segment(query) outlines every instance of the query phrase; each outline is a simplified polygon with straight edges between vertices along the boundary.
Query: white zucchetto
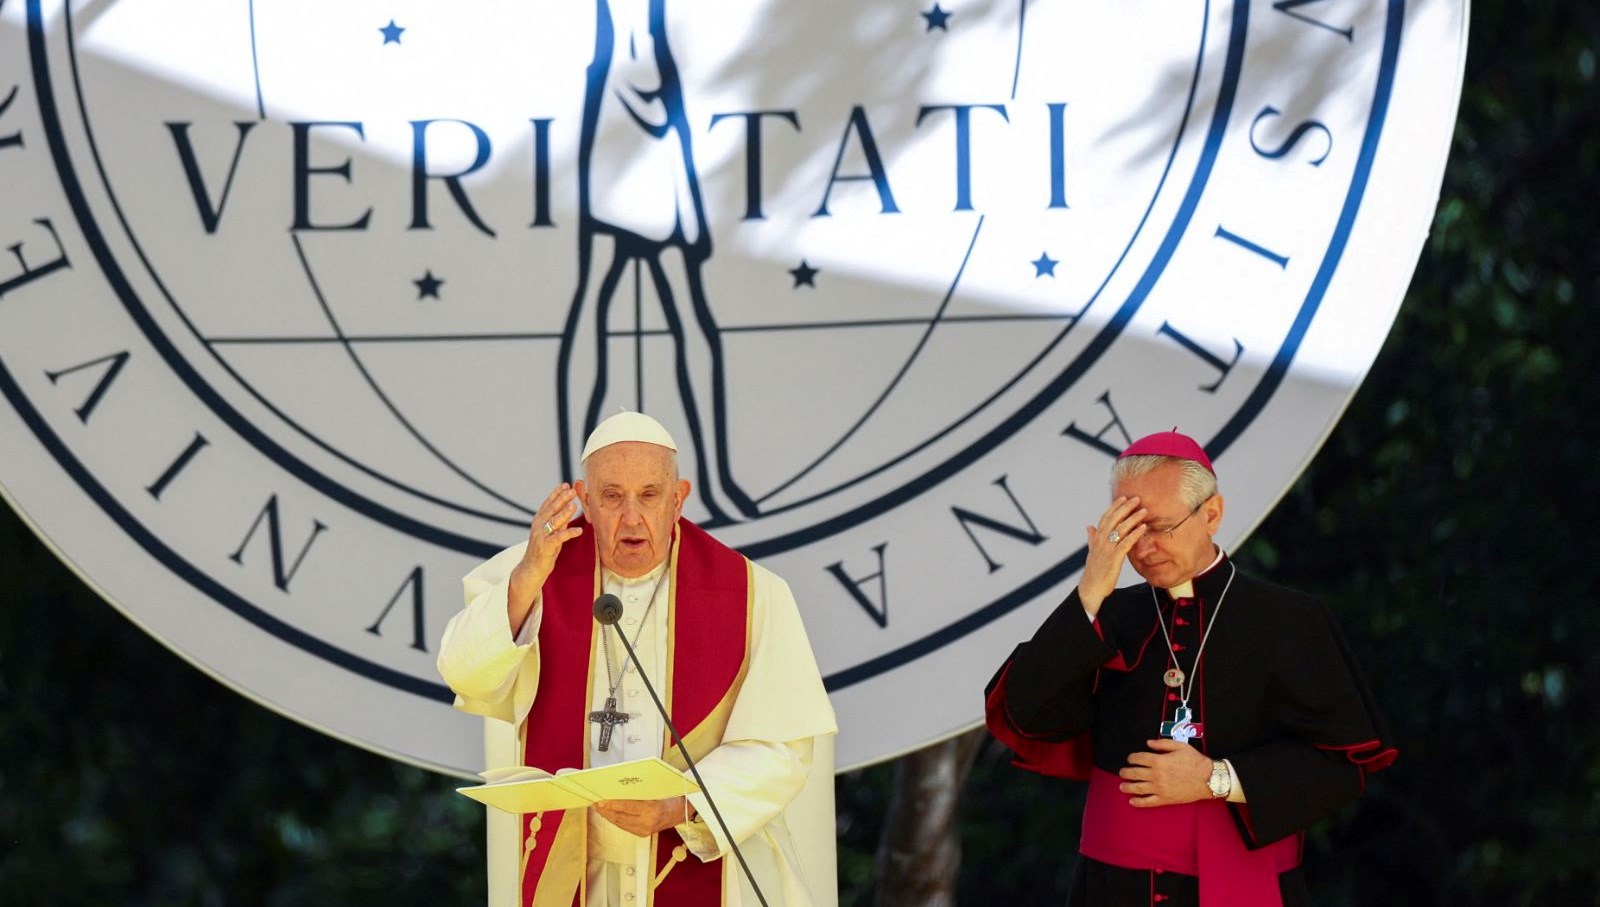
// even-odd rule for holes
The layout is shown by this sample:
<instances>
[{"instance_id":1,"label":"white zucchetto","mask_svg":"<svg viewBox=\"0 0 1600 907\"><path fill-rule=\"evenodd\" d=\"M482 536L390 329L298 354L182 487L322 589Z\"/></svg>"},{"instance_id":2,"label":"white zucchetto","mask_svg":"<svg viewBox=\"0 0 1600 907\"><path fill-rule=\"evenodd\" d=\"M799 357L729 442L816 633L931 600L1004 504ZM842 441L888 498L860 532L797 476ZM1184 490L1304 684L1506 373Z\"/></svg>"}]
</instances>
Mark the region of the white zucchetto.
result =
<instances>
[{"instance_id":1,"label":"white zucchetto","mask_svg":"<svg viewBox=\"0 0 1600 907\"><path fill-rule=\"evenodd\" d=\"M580 463L584 462L598 450L616 443L632 441L654 444L676 452L678 448L670 435L662 425L654 419L641 413L624 411L603 420L590 435L581 454Z\"/></svg>"}]
</instances>

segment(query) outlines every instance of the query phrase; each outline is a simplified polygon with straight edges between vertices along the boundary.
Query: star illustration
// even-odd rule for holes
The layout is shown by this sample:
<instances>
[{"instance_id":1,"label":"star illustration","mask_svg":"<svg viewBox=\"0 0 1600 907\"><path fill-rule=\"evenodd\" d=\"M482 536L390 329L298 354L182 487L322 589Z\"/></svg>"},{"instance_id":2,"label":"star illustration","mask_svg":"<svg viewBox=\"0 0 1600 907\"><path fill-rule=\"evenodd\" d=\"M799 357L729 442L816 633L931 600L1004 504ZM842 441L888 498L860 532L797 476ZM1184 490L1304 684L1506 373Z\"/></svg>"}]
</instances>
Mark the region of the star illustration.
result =
<instances>
[{"instance_id":1,"label":"star illustration","mask_svg":"<svg viewBox=\"0 0 1600 907\"><path fill-rule=\"evenodd\" d=\"M392 18L387 25L378 30L384 35L384 46L390 43L401 44L401 33L406 29L397 25Z\"/></svg>"},{"instance_id":2,"label":"star illustration","mask_svg":"<svg viewBox=\"0 0 1600 907\"><path fill-rule=\"evenodd\" d=\"M433 276L430 268L422 278L412 281L418 288L418 300L429 298L440 299L439 290L444 281Z\"/></svg>"},{"instance_id":3,"label":"star illustration","mask_svg":"<svg viewBox=\"0 0 1600 907\"><path fill-rule=\"evenodd\" d=\"M1047 253L1043 252L1039 258L1030 263L1036 268L1036 277L1050 276L1055 277L1054 268L1060 262L1049 257Z\"/></svg>"},{"instance_id":4,"label":"star illustration","mask_svg":"<svg viewBox=\"0 0 1600 907\"><path fill-rule=\"evenodd\" d=\"M925 31L930 32L936 28L948 32L947 22L953 16L951 12L943 10L937 1L930 10L920 13L925 19L927 23Z\"/></svg>"},{"instance_id":5,"label":"star illustration","mask_svg":"<svg viewBox=\"0 0 1600 907\"><path fill-rule=\"evenodd\" d=\"M797 267L788 271L794 280L793 288L797 289L803 286L815 287L815 278L820 270L809 265L807 261L803 259Z\"/></svg>"}]
</instances>

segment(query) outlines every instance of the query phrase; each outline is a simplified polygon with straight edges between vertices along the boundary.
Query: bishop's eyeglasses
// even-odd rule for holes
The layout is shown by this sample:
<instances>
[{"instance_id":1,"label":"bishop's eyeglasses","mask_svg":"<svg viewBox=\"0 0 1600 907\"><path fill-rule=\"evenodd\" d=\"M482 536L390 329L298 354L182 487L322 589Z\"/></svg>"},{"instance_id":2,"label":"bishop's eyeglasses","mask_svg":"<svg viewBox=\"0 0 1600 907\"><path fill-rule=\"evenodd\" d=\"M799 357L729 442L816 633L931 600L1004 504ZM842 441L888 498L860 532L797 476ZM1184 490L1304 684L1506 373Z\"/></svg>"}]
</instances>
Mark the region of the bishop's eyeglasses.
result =
<instances>
[{"instance_id":1,"label":"bishop's eyeglasses","mask_svg":"<svg viewBox=\"0 0 1600 907\"><path fill-rule=\"evenodd\" d=\"M1164 528L1155 528L1146 523L1147 529L1147 535L1152 537L1159 536L1163 538L1170 538L1174 532L1190 519L1210 498L1208 497L1190 510L1188 514L1170 527Z\"/></svg>"}]
</instances>

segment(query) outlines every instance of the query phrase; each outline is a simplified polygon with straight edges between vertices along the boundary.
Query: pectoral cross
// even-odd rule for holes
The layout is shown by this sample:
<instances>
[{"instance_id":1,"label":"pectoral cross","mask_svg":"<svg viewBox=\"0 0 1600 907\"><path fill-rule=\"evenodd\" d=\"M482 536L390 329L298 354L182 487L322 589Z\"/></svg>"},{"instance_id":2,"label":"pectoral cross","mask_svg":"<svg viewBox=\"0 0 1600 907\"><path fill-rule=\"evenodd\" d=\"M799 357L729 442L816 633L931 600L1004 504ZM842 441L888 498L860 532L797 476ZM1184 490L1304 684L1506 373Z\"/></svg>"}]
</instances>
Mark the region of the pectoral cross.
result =
<instances>
[{"instance_id":1,"label":"pectoral cross","mask_svg":"<svg viewBox=\"0 0 1600 907\"><path fill-rule=\"evenodd\" d=\"M629 715L617 710L615 697L608 697L602 710L589 712L587 721L600 725L600 730L598 750L604 752L608 750L615 726L629 722Z\"/></svg>"},{"instance_id":2,"label":"pectoral cross","mask_svg":"<svg viewBox=\"0 0 1600 907\"><path fill-rule=\"evenodd\" d=\"M1180 743L1186 743L1193 739L1203 737L1203 725L1191 721L1191 710L1183 705L1175 709L1173 720L1160 722L1160 736L1171 738Z\"/></svg>"}]
</instances>

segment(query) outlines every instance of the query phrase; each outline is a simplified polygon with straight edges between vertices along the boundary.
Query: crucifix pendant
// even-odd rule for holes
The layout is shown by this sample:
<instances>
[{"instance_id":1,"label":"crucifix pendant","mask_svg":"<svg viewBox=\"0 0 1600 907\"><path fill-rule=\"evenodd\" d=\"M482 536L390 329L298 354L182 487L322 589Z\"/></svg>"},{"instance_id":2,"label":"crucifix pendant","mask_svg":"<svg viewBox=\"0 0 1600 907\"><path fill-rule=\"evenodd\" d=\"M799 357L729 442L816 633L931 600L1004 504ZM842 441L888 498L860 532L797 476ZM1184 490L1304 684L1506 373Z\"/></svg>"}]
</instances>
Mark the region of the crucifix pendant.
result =
<instances>
[{"instance_id":1,"label":"crucifix pendant","mask_svg":"<svg viewBox=\"0 0 1600 907\"><path fill-rule=\"evenodd\" d=\"M1193 739L1203 737L1203 726L1191 721L1191 710L1185 706L1181 706L1175 709L1173 720L1160 722L1160 736L1171 738L1180 743L1186 743Z\"/></svg>"},{"instance_id":2,"label":"crucifix pendant","mask_svg":"<svg viewBox=\"0 0 1600 907\"><path fill-rule=\"evenodd\" d=\"M588 721L600 726L598 750L602 752L607 751L616 725L627 723L629 719L628 714L616 710L616 697L608 697L602 710L589 712Z\"/></svg>"}]
</instances>

